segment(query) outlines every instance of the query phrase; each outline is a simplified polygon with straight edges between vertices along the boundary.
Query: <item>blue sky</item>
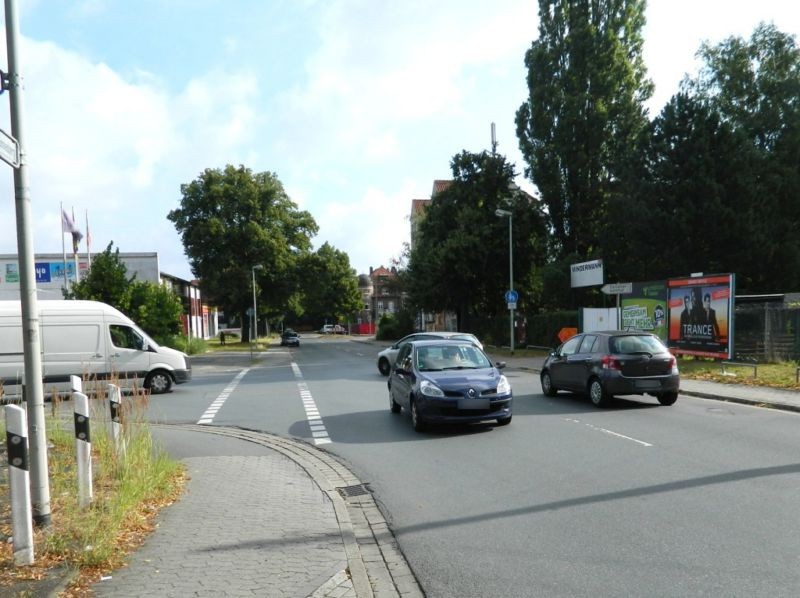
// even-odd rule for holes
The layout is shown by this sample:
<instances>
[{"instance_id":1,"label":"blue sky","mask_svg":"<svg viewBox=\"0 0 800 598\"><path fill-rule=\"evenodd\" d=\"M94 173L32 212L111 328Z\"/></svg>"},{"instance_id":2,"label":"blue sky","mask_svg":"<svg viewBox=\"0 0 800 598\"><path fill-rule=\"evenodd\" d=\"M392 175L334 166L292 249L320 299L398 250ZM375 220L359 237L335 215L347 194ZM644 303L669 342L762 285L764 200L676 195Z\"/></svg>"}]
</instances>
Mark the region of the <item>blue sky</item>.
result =
<instances>
[{"instance_id":1,"label":"blue sky","mask_svg":"<svg viewBox=\"0 0 800 598\"><path fill-rule=\"evenodd\" d=\"M500 152L524 171L515 135L514 113L526 96L524 53L537 34L537 3L533 0L466 1L462 0L137 0L19 0L22 70L25 83L25 124L35 252L61 252L60 203L75 212L81 230L88 211L94 253L112 241L121 252L158 251L162 270L187 279L192 277L180 240L166 214L180 203L180 185L194 180L204 169L243 164L255 171L275 171L292 199L314 216L320 227L314 248L328 242L347 253L359 274L398 258L408 237L411 199L429 198L433 180L450 178L450 158L464 149L475 152L489 148L491 123L495 121ZM800 34L800 3L788 0L650 0L644 56L657 91L648 106L656 114L677 88L684 74L696 71L694 56L702 40L717 42L732 34L748 36L759 21L772 21L783 31ZM12 170L0 162L0 254L17 252ZM10 133L7 95L0 96L0 128ZM532 191L532 185L520 176L519 185Z\"/></svg>"}]
</instances>

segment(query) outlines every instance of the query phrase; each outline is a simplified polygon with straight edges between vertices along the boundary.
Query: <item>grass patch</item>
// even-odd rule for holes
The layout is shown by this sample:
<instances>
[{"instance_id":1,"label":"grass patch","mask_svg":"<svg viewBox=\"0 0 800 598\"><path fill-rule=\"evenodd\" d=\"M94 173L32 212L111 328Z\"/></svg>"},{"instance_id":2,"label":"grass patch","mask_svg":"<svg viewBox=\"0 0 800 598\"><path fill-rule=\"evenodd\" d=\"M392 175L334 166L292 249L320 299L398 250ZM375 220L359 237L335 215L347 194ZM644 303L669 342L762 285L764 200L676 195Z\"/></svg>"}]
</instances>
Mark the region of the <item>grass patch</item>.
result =
<instances>
[{"instance_id":1,"label":"grass patch","mask_svg":"<svg viewBox=\"0 0 800 598\"><path fill-rule=\"evenodd\" d=\"M795 390L800 390L800 385L796 380L796 371L799 364L795 361L772 363L758 363L757 368L757 376L753 377L753 370L749 367L726 366L727 374L723 374L720 361L685 356L678 358L678 366L682 377L689 379L704 380L722 383L750 385Z\"/></svg>"},{"instance_id":2,"label":"grass patch","mask_svg":"<svg viewBox=\"0 0 800 598\"><path fill-rule=\"evenodd\" d=\"M91 398L92 420L93 499L90 508L83 510L78 507L74 429L72 425L72 412L64 413L57 398L53 402L46 423L52 524L46 528L34 528L34 566L16 567L13 562L12 544L5 541L12 534L11 525L7 469L0 481L0 572L0 594L17 596L38 595L35 582L45 578L54 567L65 567L74 573L74 580L64 596L86 595L88 585L125 563L125 557L136 549L153 529L155 516L161 508L174 502L181 494L186 481L185 467L180 463L172 460L155 444L143 417L149 397L145 393L137 392L123 400L123 433L126 449L123 455L117 453L108 426L108 405L104 398Z\"/></svg>"}]
</instances>

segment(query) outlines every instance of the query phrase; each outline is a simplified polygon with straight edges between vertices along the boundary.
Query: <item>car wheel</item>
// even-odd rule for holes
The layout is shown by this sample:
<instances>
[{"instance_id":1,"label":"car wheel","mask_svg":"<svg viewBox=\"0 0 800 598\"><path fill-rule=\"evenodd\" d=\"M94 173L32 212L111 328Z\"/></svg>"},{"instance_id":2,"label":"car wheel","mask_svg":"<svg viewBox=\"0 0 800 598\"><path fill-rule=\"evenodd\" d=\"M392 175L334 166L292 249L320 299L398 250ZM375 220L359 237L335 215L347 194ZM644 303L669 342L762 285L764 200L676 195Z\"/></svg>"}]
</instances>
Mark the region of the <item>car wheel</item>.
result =
<instances>
[{"instance_id":1,"label":"car wheel","mask_svg":"<svg viewBox=\"0 0 800 598\"><path fill-rule=\"evenodd\" d=\"M604 406L608 401L609 397L604 388L601 382L598 378L593 378L589 384L589 396L593 404L598 407Z\"/></svg>"},{"instance_id":2,"label":"car wheel","mask_svg":"<svg viewBox=\"0 0 800 598\"><path fill-rule=\"evenodd\" d=\"M388 376L390 372L390 365L388 359L384 358L380 358L378 365L378 368L381 374L385 376Z\"/></svg>"},{"instance_id":3,"label":"car wheel","mask_svg":"<svg viewBox=\"0 0 800 598\"><path fill-rule=\"evenodd\" d=\"M421 432L425 430L426 426L424 421L418 412L416 402L412 399L410 403L411 409L411 417L413 429L418 432Z\"/></svg>"},{"instance_id":4,"label":"car wheel","mask_svg":"<svg viewBox=\"0 0 800 598\"><path fill-rule=\"evenodd\" d=\"M169 374L162 370L157 370L148 374L144 382L144 387L149 388L152 394L160 394L169 392L172 386L172 380Z\"/></svg>"},{"instance_id":5,"label":"car wheel","mask_svg":"<svg viewBox=\"0 0 800 598\"><path fill-rule=\"evenodd\" d=\"M557 395L557 390L552 384L551 376L547 370L541 374L541 386L544 394L549 397L553 397Z\"/></svg>"},{"instance_id":6,"label":"car wheel","mask_svg":"<svg viewBox=\"0 0 800 598\"><path fill-rule=\"evenodd\" d=\"M497 425L500 426L504 426L510 424L512 420L512 416L509 416L505 418L498 418L497 421Z\"/></svg>"},{"instance_id":7,"label":"car wheel","mask_svg":"<svg viewBox=\"0 0 800 598\"><path fill-rule=\"evenodd\" d=\"M669 392L663 393L658 395L657 398L660 404L665 406L669 406L674 404L677 400L678 396L678 392Z\"/></svg>"},{"instance_id":8,"label":"car wheel","mask_svg":"<svg viewBox=\"0 0 800 598\"><path fill-rule=\"evenodd\" d=\"M401 409L401 405L396 402L393 397L390 390L389 395L389 397L390 409L392 413L400 413Z\"/></svg>"}]
</instances>

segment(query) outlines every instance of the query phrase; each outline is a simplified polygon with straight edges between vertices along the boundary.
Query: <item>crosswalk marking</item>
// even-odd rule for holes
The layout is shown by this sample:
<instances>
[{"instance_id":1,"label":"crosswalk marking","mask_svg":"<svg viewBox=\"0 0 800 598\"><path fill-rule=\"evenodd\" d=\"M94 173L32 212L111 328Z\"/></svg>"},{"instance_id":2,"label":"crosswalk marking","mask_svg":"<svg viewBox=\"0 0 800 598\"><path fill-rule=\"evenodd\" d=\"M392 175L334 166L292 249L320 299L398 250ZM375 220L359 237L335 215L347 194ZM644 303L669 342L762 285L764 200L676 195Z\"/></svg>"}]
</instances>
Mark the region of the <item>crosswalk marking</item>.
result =
<instances>
[{"instance_id":1,"label":"crosswalk marking","mask_svg":"<svg viewBox=\"0 0 800 598\"><path fill-rule=\"evenodd\" d=\"M328 434L311 393L303 379L302 373L298 365L293 361L291 365L295 377L298 381L297 385L300 397L306 414L306 418L310 428L312 437L316 445L331 443L332 442Z\"/></svg>"},{"instance_id":2,"label":"crosswalk marking","mask_svg":"<svg viewBox=\"0 0 800 598\"><path fill-rule=\"evenodd\" d=\"M213 419L224 403L232 393L243 377L249 372L251 368L245 368L237 374L234 378L223 390L220 394L211 404L197 422L199 424L209 424L213 423Z\"/></svg>"}]
</instances>

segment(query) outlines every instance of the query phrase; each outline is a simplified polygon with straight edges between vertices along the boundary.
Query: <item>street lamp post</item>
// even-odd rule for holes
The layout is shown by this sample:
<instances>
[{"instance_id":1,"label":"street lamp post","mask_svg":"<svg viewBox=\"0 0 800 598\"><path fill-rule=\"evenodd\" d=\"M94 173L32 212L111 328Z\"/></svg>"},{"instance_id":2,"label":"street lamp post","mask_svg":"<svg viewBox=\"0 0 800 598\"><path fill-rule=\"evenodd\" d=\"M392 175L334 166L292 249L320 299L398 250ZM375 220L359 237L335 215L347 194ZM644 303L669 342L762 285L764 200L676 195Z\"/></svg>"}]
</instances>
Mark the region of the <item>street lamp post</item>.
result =
<instances>
[{"instance_id":1,"label":"street lamp post","mask_svg":"<svg viewBox=\"0 0 800 598\"><path fill-rule=\"evenodd\" d=\"M513 216L511 211L501 209L497 209L494 214L499 217L508 217L509 227L509 290L513 292L514 290L513 275L513 257L512 224ZM510 351L513 356L514 350L514 309L510 307Z\"/></svg>"},{"instance_id":2,"label":"street lamp post","mask_svg":"<svg viewBox=\"0 0 800 598\"><path fill-rule=\"evenodd\" d=\"M256 289L255 270L259 269L259 270L263 269L263 265L256 265L251 268L252 276L253 307L253 312L251 330L251 347L257 336L257 310Z\"/></svg>"}]
</instances>

